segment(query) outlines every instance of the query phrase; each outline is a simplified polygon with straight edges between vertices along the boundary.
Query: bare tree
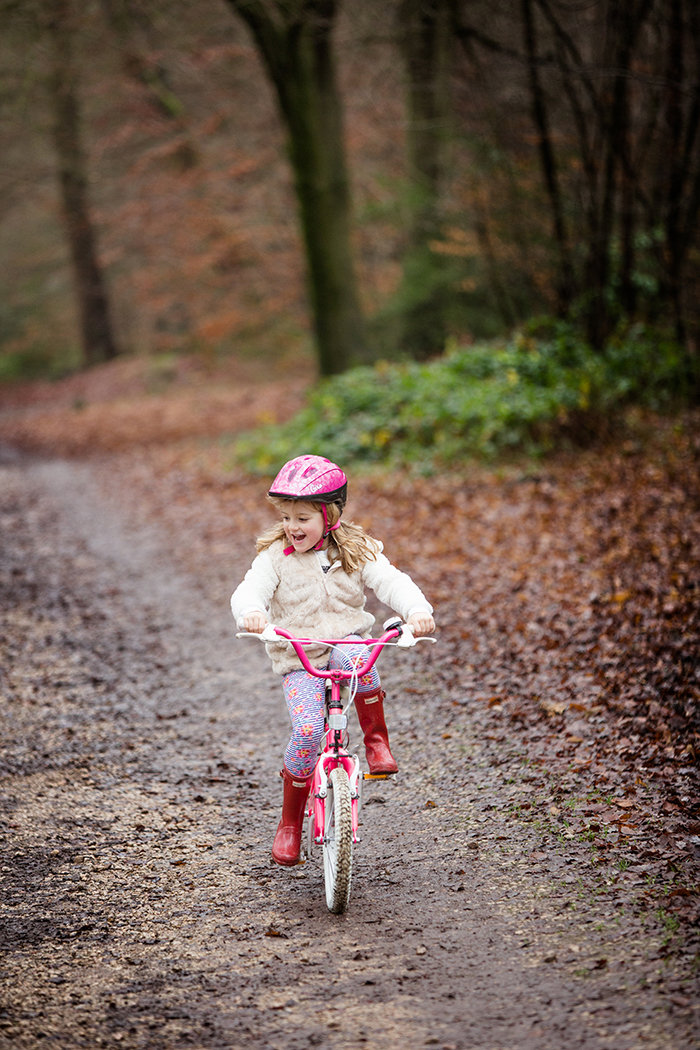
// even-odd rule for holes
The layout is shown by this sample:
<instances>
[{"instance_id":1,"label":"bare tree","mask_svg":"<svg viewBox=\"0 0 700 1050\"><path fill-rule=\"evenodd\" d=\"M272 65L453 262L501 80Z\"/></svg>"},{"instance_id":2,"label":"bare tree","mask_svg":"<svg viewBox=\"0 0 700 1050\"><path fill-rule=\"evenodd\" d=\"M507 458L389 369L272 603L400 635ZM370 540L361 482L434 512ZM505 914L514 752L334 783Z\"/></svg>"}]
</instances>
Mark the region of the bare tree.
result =
<instances>
[{"instance_id":1,"label":"bare tree","mask_svg":"<svg viewBox=\"0 0 700 1050\"><path fill-rule=\"evenodd\" d=\"M528 106L502 111L502 127L492 130L505 154L520 163L527 147L536 151L551 233L552 259L550 283L556 289L555 308L560 315L581 317L593 346L602 347L620 320L671 321L681 342L697 324L698 277L692 273L693 248L697 249L700 200L700 165L697 145L700 128L700 15L694 0L597 0L589 4L573 4L560 0L520 0L516 19L506 0L488 4L497 16L486 31L479 0L454 0L456 29L468 66L475 66L475 56L488 54L489 100L492 105L499 78L510 88L510 99L524 97ZM534 248L540 215L534 207L529 234ZM534 134L529 144L523 134L522 121L526 112Z\"/></svg>"},{"instance_id":2,"label":"bare tree","mask_svg":"<svg viewBox=\"0 0 700 1050\"><path fill-rule=\"evenodd\" d=\"M322 375L342 372L353 363L366 358L365 330L359 304L351 247L351 202L344 143L342 105L337 80L332 33L338 6L337 0L229 0L230 6L249 26L278 100L279 108L289 138L289 148L308 267L309 287L320 368Z\"/></svg>"},{"instance_id":3,"label":"bare tree","mask_svg":"<svg viewBox=\"0 0 700 1050\"><path fill-rule=\"evenodd\" d=\"M449 84L454 36L451 23L450 0L401 0L398 8L399 38L407 79L407 139L409 182L409 208L408 241L403 266L403 280L399 296L403 307L401 347L419 360L443 350L447 333L447 308L450 292L445 255L435 249L441 236L446 154L453 126Z\"/></svg>"},{"instance_id":4,"label":"bare tree","mask_svg":"<svg viewBox=\"0 0 700 1050\"><path fill-rule=\"evenodd\" d=\"M557 298L560 311L564 311L570 302L574 286L573 267L569 234L566 221L558 158L553 143L547 102L542 83L542 74L538 52L538 44L532 0L521 0L521 8L524 44L530 93L531 117L536 130L542 175L549 201L554 239L558 250L560 263L557 280Z\"/></svg>"},{"instance_id":5,"label":"bare tree","mask_svg":"<svg viewBox=\"0 0 700 1050\"><path fill-rule=\"evenodd\" d=\"M63 210L76 283L84 358L90 364L113 358L118 352L113 335L107 292L99 261L88 193L87 160L82 141L77 69L74 60L74 13L71 0L46 0L42 11L44 28L50 40L49 90L53 113L53 129Z\"/></svg>"}]
</instances>

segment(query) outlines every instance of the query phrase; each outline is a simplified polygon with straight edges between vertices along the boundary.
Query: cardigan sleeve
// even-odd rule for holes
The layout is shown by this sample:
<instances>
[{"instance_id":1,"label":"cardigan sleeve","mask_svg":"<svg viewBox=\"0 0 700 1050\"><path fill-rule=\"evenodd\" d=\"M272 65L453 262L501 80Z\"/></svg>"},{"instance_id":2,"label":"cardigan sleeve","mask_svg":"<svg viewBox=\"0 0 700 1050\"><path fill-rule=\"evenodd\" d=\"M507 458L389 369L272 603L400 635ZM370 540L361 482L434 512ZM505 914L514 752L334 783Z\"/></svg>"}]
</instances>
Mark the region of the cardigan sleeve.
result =
<instances>
[{"instance_id":1,"label":"cardigan sleeve","mask_svg":"<svg viewBox=\"0 0 700 1050\"><path fill-rule=\"evenodd\" d=\"M257 555L243 580L231 596L231 610L236 623L240 628L244 616L251 611L257 611L266 613L270 602L279 582L273 563L268 551L264 551Z\"/></svg>"},{"instance_id":2,"label":"cardigan sleeve","mask_svg":"<svg viewBox=\"0 0 700 1050\"><path fill-rule=\"evenodd\" d=\"M388 606L406 620L416 611L433 613L433 608L421 590L409 575L395 568L379 548L375 560L364 563L362 568L363 580L374 592L379 600Z\"/></svg>"}]
</instances>

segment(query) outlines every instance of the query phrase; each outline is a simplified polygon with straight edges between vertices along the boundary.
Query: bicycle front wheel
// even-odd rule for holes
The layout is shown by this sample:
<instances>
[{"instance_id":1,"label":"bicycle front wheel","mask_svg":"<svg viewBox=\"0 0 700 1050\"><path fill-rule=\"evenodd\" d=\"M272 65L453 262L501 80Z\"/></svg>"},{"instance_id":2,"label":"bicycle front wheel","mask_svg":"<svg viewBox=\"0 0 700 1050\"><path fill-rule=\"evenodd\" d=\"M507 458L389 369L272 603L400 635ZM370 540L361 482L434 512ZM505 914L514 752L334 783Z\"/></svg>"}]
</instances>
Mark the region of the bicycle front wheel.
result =
<instances>
[{"instance_id":1,"label":"bicycle front wheel","mask_svg":"<svg viewBox=\"0 0 700 1050\"><path fill-rule=\"evenodd\" d=\"M348 774L344 768L338 767L331 771L327 798L325 804L325 823L323 851L324 875L327 907L333 914L342 914L347 908L350 897L353 851L351 800L351 794Z\"/></svg>"}]
</instances>

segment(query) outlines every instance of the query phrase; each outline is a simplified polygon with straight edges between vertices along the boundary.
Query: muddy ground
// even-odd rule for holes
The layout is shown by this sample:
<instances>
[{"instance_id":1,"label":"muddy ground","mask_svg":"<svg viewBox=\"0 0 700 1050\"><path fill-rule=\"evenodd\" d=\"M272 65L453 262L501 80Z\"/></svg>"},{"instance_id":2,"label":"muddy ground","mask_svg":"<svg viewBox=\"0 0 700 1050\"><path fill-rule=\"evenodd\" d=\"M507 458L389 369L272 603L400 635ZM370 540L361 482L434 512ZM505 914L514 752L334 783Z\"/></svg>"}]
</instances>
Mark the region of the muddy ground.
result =
<instances>
[{"instance_id":1,"label":"muddy ground","mask_svg":"<svg viewBox=\"0 0 700 1050\"><path fill-rule=\"evenodd\" d=\"M669 909L669 885L628 860L623 844L603 854L559 817L565 804L542 768L533 769L515 735L493 731L494 711L440 685L436 652L391 653L384 662L392 737L403 770L395 782L372 787L366 804L349 911L340 918L327 913L317 858L290 871L274 867L268 857L280 799L279 763L287 732L281 692L256 645L234 639L227 597L249 561L249 548L202 560L195 575L180 554L185 538L134 513L128 489L109 458L86 463L22 458L5 450L0 467L3 737L0 758L2 855L0 1047L245 1048L456 1048L460 1050L689 1048L698 1045L698 982L693 934ZM649 835L662 834L653 788L646 789Z\"/></svg>"}]
</instances>

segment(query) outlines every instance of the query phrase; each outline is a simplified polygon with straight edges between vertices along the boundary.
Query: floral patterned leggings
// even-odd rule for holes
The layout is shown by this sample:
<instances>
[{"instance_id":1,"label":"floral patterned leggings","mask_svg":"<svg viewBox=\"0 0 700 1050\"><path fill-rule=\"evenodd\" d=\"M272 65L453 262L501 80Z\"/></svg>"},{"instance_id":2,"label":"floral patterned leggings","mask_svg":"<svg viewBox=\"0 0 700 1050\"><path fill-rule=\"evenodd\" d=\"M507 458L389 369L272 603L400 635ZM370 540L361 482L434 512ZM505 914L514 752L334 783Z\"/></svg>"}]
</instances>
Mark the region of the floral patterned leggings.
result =
<instances>
[{"instance_id":1,"label":"floral patterned leggings","mask_svg":"<svg viewBox=\"0 0 700 1050\"><path fill-rule=\"evenodd\" d=\"M289 672L283 678L283 689L292 725L292 734L285 751L284 764L289 772L298 776L308 776L313 770L324 727L325 682L302 669ZM366 645L358 644L357 646L343 645L332 650L327 666L332 669L350 669L352 665L363 662L367 654ZM378 673L374 667L371 672L359 679L358 696L366 695L378 690L380 681Z\"/></svg>"}]
</instances>

